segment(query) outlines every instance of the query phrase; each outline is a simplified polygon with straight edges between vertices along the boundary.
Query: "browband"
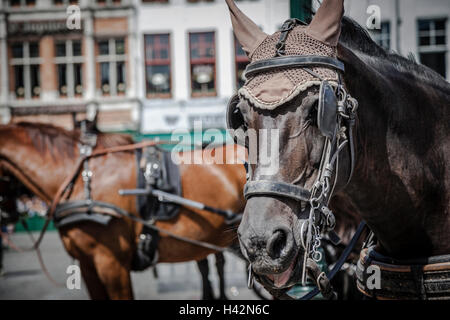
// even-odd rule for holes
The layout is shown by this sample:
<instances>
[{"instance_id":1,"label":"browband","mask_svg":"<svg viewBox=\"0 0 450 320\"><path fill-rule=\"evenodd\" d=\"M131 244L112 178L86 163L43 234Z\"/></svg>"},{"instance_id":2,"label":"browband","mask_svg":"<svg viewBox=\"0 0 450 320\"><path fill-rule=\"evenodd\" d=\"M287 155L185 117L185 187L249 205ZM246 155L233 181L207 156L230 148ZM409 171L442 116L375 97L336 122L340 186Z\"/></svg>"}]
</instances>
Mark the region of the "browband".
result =
<instances>
[{"instance_id":1,"label":"browband","mask_svg":"<svg viewBox=\"0 0 450 320\"><path fill-rule=\"evenodd\" d=\"M283 68L306 67L311 66L330 68L335 69L341 72L345 72L344 64L340 61L334 58L323 56L297 55L293 55L291 56L285 56L272 58L254 62L247 65L245 72L245 77L249 77L255 74L270 70L276 68Z\"/></svg>"},{"instance_id":2,"label":"browband","mask_svg":"<svg viewBox=\"0 0 450 320\"><path fill-rule=\"evenodd\" d=\"M282 182L276 182L264 180L258 181L250 181L246 183L244 190L244 195L246 199L254 195L259 196L263 195L276 196L280 197L289 198L299 201L309 201L311 194L308 190L294 185Z\"/></svg>"}]
</instances>

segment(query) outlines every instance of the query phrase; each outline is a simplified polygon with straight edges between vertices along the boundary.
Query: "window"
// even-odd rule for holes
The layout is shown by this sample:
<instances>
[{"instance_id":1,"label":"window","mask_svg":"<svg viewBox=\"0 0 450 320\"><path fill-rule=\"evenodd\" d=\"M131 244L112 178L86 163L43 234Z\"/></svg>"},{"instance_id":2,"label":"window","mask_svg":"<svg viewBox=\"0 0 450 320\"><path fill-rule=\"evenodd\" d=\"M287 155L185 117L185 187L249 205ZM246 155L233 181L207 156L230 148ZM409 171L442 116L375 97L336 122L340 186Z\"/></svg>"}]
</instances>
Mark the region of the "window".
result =
<instances>
[{"instance_id":1,"label":"window","mask_svg":"<svg viewBox=\"0 0 450 320\"><path fill-rule=\"evenodd\" d=\"M146 87L147 97L167 98L171 97L171 87L170 42L169 34L161 34L159 35L146 35L144 39L145 43L145 55L146 77Z\"/></svg>"},{"instance_id":2,"label":"window","mask_svg":"<svg viewBox=\"0 0 450 320\"><path fill-rule=\"evenodd\" d=\"M126 90L126 58L125 39L121 38L116 38L114 39L103 39L97 41L97 71L98 87L103 95L112 95L112 96L124 94Z\"/></svg>"},{"instance_id":3,"label":"window","mask_svg":"<svg viewBox=\"0 0 450 320\"><path fill-rule=\"evenodd\" d=\"M419 54L420 62L434 70L446 78L446 19L420 19L418 22L418 34Z\"/></svg>"},{"instance_id":4,"label":"window","mask_svg":"<svg viewBox=\"0 0 450 320\"><path fill-rule=\"evenodd\" d=\"M70 97L81 96L83 91L82 80L82 68L83 60L81 47L82 45L81 40L68 40L66 41L57 41L55 45L55 62L57 69L57 75L59 95L62 97Z\"/></svg>"},{"instance_id":5,"label":"window","mask_svg":"<svg viewBox=\"0 0 450 320\"><path fill-rule=\"evenodd\" d=\"M214 32L203 32L199 33L189 33L190 55L191 88L191 93L193 97L208 96L215 96L216 94L215 54L215 36Z\"/></svg>"},{"instance_id":6,"label":"window","mask_svg":"<svg viewBox=\"0 0 450 320\"><path fill-rule=\"evenodd\" d=\"M244 72L246 67L249 62L249 60L247 56L243 50L240 44L234 36L235 61L236 83L236 89L237 89L241 88L244 84L245 83Z\"/></svg>"},{"instance_id":7,"label":"window","mask_svg":"<svg viewBox=\"0 0 450 320\"><path fill-rule=\"evenodd\" d=\"M206 2L214 2L214 0L187 0L187 2L191 3Z\"/></svg>"},{"instance_id":8,"label":"window","mask_svg":"<svg viewBox=\"0 0 450 320\"><path fill-rule=\"evenodd\" d=\"M97 4L102 5L108 5L115 4L113 5L121 4L121 0L96 0Z\"/></svg>"},{"instance_id":9,"label":"window","mask_svg":"<svg viewBox=\"0 0 450 320\"><path fill-rule=\"evenodd\" d=\"M53 0L54 5L67 5L78 4L78 0Z\"/></svg>"},{"instance_id":10,"label":"window","mask_svg":"<svg viewBox=\"0 0 450 320\"><path fill-rule=\"evenodd\" d=\"M38 42L21 42L11 44L11 58L10 62L13 68L14 80L14 91L17 99L22 99L39 98L41 89L40 86L40 66L39 47Z\"/></svg>"},{"instance_id":11,"label":"window","mask_svg":"<svg viewBox=\"0 0 450 320\"><path fill-rule=\"evenodd\" d=\"M10 7L30 6L34 6L36 2L36 0L10 0L9 3Z\"/></svg>"},{"instance_id":12,"label":"window","mask_svg":"<svg viewBox=\"0 0 450 320\"><path fill-rule=\"evenodd\" d=\"M379 30L374 30L372 34L373 34L373 38L376 43L385 49L388 50L390 49L390 43L391 39L390 34L391 36L390 27L390 22L388 21L383 21L385 22L381 22L381 29Z\"/></svg>"}]
</instances>

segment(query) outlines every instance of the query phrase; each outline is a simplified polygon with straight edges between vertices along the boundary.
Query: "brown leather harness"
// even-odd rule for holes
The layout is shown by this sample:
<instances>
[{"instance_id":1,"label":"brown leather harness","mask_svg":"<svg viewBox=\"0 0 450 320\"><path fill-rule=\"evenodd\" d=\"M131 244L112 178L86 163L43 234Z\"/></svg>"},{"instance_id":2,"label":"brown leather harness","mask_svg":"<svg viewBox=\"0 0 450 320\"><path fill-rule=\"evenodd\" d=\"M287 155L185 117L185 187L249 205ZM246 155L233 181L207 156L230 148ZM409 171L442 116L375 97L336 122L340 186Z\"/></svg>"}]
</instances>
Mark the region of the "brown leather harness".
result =
<instances>
[{"instance_id":1,"label":"brown leather harness","mask_svg":"<svg viewBox=\"0 0 450 320\"><path fill-rule=\"evenodd\" d=\"M167 141L145 141L139 143L102 149L96 150L79 158L72 171L67 177L61 185L52 201L46 216L46 221L38 238L31 249L37 250L42 240L50 222L54 219L55 213L62 206L63 215L70 215L71 211L76 209L78 211L83 208L106 215L110 215L116 217L126 217L136 222L141 223L149 228L167 235L178 240L190 243L194 245L217 251L227 251L231 249L214 245L209 243L188 238L181 236L155 226L154 221L147 221L129 213L115 205L90 199L73 202L69 201L59 204L64 199L69 197L75 181L79 175L80 171L85 163L90 159L113 153L135 151L135 150L157 145L173 144L173 142ZM230 221L231 224L239 221L241 215L229 211L209 206L190 200L182 198L182 205L197 208L215 213L224 216L226 221ZM170 194L161 192L157 196L164 197L167 201L171 201ZM129 195L136 195L132 191ZM125 195L126 193L119 192L119 194ZM177 199L172 199L172 201L177 201ZM123 192L128 190L119 190Z\"/></svg>"},{"instance_id":2,"label":"brown leather harness","mask_svg":"<svg viewBox=\"0 0 450 320\"><path fill-rule=\"evenodd\" d=\"M146 141L138 143L129 145L112 147L93 151L91 154L80 157L77 161L73 169L58 189L56 194L52 201L46 216L46 221L37 240L34 245L34 249L38 248L48 227L54 216L54 214L58 205L64 197L64 196L69 194L75 180L78 176L81 169L83 165L87 160L112 153L122 152L133 151L140 148L143 148L157 144L159 142L153 141Z\"/></svg>"}]
</instances>

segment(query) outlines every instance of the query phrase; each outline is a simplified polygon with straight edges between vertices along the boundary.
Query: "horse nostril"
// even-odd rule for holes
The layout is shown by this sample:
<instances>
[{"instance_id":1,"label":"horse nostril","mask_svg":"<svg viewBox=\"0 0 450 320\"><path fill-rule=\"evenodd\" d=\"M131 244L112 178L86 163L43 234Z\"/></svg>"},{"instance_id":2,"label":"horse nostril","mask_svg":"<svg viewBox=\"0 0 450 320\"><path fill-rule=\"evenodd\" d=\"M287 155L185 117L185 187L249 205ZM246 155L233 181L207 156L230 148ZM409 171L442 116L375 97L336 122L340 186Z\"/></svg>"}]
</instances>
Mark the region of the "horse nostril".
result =
<instances>
[{"instance_id":1,"label":"horse nostril","mask_svg":"<svg viewBox=\"0 0 450 320\"><path fill-rule=\"evenodd\" d=\"M285 231L281 230L276 230L273 234L269 239L267 243L267 247L266 247L268 255L273 259L276 259L280 257L282 252L286 245L287 240L287 236Z\"/></svg>"}]
</instances>

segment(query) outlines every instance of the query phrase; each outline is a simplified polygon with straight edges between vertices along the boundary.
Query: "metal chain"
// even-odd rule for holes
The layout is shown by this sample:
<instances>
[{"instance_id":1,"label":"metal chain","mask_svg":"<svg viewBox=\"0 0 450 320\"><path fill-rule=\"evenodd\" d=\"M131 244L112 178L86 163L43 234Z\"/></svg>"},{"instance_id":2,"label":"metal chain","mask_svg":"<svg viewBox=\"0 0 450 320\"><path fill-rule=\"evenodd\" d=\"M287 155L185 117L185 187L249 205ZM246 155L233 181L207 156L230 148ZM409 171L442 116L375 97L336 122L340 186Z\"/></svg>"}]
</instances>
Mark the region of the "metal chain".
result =
<instances>
[{"instance_id":1,"label":"metal chain","mask_svg":"<svg viewBox=\"0 0 450 320\"><path fill-rule=\"evenodd\" d=\"M322 231L334 229L335 223L335 218L331 210L328 208L327 203L321 207L320 205L325 199L329 199L330 181L334 167L328 162L321 180L316 181L311 192L312 195L309 201L311 209L309 219L311 226L308 225L308 232L306 236L305 254L311 257L314 261L319 262L322 258L322 254L319 250L321 245ZM358 107L358 103L356 99L350 96L342 85L338 85L336 88L336 96L338 99L338 115L343 118L348 119L354 119ZM346 135L347 127L339 125L339 132L337 134L344 140L349 139ZM321 218L320 221L316 221L316 212L318 211ZM302 235L302 243L304 237ZM339 119L339 124L342 122Z\"/></svg>"}]
</instances>

